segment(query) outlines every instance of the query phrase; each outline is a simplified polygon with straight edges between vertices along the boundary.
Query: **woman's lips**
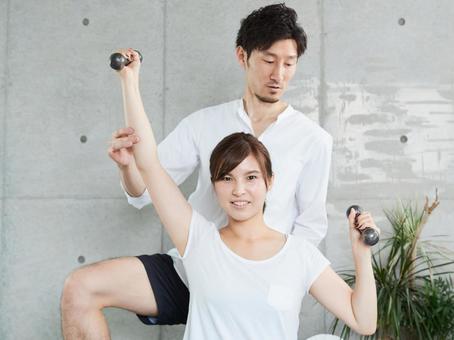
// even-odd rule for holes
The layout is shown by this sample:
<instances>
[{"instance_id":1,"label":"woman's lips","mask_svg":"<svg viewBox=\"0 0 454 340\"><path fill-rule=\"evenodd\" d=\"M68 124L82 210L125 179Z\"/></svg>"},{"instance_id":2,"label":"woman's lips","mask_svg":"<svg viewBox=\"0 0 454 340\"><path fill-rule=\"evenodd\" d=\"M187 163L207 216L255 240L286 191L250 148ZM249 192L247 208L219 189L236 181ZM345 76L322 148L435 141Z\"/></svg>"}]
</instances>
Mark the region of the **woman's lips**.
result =
<instances>
[{"instance_id":1,"label":"woman's lips","mask_svg":"<svg viewBox=\"0 0 454 340\"><path fill-rule=\"evenodd\" d=\"M250 201L246 201L242 200L243 201L231 201L230 203L234 206L240 208L244 207L250 204L251 203Z\"/></svg>"}]
</instances>

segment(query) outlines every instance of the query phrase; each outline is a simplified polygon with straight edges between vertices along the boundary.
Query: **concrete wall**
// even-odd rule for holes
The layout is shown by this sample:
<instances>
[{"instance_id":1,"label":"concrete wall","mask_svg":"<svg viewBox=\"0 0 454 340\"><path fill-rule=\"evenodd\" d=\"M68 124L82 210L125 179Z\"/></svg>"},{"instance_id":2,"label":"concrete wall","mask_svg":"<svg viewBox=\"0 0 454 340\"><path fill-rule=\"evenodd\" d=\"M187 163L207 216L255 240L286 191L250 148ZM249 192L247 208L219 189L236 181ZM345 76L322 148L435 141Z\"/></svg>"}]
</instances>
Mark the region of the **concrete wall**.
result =
<instances>
[{"instance_id":1,"label":"concrete wall","mask_svg":"<svg viewBox=\"0 0 454 340\"><path fill-rule=\"evenodd\" d=\"M108 67L107 57L117 48L131 46L140 50L144 56L141 79L141 88L146 109L153 118L158 139L162 139L185 116L196 109L240 97L243 89L242 74L234 59L234 41L240 19L256 8L271 3L267 1L212 1L208 0L130 1L32 1L4 0L0 3L0 148L1 208L0 233L0 339L60 339L59 299L64 279L69 272L79 266L111 257L165 251L170 245L151 206L138 211L127 205L119 186L117 170L106 154L107 144L112 132L123 125L120 86L115 74ZM351 265L344 211L351 202L359 202L375 214L378 222L385 222L381 208L394 204L396 198L410 198L422 201L423 194L433 194L435 187L439 188L441 203L424 232L424 237L445 233L453 241L454 199L454 50L454 3L447 0L434 2L407 0L397 1L297 0L286 3L296 9L309 38L309 50L301 60L297 74L286 96L287 100L332 134L335 141L328 204L330 229L322 248L336 268ZM107 315L114 339L179 339L184 327L146 327L139 323L132 313L108 309ZM304 301L300 338L327 331L331 318L310 297ZM182 186L187 194L193 189L194 182L192 177Z\"/></svg>"}]
</instances>

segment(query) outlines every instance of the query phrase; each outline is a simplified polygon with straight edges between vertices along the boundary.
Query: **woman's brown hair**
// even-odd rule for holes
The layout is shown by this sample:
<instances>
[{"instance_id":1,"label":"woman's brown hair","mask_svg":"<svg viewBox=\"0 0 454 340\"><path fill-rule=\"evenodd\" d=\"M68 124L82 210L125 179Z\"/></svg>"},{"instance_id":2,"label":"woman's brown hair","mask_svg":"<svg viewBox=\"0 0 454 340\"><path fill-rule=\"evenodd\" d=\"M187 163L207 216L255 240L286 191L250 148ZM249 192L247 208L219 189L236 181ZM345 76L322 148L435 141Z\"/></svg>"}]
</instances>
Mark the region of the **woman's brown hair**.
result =
<instances>
[{"instance_id":1,"label":"woman's brown hair","mask_svg":"<svg viewBox=\"0 0 454 340\"><path fill-rule=\"evenodd\" d=\"M266 148L257 138L250 134L239 132L228 135L220 141L212 151L210 159L210 167L211 181L214 185L215 182L220 180L232 170L238 166L241 162L251 154L256 158L263 176L265 177L265 184L267 188L270 180L273 174L271 162L269 154Z\"/></svg>"}]
</instances>

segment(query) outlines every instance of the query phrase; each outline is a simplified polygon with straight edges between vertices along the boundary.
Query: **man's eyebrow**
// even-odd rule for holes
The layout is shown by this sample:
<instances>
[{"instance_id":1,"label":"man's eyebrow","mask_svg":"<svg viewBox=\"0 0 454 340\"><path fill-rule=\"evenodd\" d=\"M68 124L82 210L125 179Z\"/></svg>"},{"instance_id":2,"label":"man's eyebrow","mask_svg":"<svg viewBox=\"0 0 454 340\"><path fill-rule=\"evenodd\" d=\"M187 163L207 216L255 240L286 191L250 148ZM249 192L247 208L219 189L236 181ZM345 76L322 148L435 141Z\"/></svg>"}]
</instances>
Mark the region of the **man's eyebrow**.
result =
<instances>
[{"instance_id":1,"label":"man's eyebrow","mask_svg":"<svg viewBox=\"0 0 454 340\"><path fill-rule=\"evenodd\" d=\"M278 56L277 54L270 52L266 51L262 51L262 53L268 56L271 56L277 58ZM284 57L287 59L297 59L297 55L291 55Z\"/></svg>"}]
</instances>

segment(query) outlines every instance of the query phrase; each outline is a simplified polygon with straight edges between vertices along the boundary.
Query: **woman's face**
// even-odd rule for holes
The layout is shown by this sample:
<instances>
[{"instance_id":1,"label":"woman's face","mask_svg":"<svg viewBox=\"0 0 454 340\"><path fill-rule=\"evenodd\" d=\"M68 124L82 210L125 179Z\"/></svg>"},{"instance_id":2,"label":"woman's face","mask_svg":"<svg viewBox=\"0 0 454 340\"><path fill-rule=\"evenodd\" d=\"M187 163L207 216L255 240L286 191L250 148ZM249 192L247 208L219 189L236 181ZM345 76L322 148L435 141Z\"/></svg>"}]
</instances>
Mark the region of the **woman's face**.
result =
<instances>
[{"instance_id":1,"label":"woman's face","mask_svg":"<svg viewBox=\"0 0 454 340\"><path fill-rule=\"evenodd\" d=\"M228 174L214 184L214 188L220 205L229 217L237 221L244 221L262 212L266 194L268 190L265 183L265 178L262 173L258 162L253 155L250 155Z\"/></svg>"}]
</instances>

